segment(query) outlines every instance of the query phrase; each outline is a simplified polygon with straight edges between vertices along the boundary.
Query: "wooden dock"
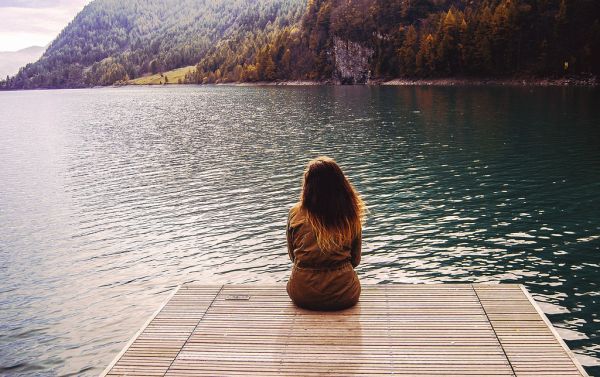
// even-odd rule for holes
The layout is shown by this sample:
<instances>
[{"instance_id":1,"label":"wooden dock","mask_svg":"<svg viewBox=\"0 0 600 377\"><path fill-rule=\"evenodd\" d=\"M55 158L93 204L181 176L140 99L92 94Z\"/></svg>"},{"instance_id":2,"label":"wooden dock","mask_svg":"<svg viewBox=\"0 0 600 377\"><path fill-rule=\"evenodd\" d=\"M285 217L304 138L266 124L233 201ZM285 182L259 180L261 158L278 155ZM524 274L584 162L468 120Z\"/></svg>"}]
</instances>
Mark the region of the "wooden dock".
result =
<instances>
[{"instance_id":1,"label":"wooden dock","mask_svg":"<svg viewBox=\"0 0 600 377\"><path fill-rule=\"evenodd\" d=\"M341 312L314 312L296 308L289 299L284 286L258 286L236 285L212 286L182 285L126 346L104 372L104 376L226 376L241 375L264 376L381 376L398 375L489 376L588 376L524 287L516 285L444 284L420 285L398 285L364 285L360 301L356 307Z\"/></svg>"}]
</instances>

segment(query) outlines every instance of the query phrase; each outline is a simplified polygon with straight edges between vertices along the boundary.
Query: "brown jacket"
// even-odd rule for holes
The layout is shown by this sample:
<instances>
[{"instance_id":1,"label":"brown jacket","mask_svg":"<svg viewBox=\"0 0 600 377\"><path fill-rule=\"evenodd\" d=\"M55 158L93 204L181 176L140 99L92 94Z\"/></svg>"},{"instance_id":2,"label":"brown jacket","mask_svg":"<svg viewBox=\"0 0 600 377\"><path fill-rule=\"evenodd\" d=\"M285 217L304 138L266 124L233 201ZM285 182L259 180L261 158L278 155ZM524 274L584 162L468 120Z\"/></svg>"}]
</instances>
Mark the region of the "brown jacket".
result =
<instances>
[{"instance_id":1,"label":"brown jacket","mask_svg":"<svg viewBox=\"0 0 600 377\"><path fill-rule=\"evenodd\" d=\"M314 310L338 310L350 307L356 304L359 298L361 290L360 283L357 275L353 268L360 264L361 254L361 239L360 235L350 244L339 249L323 252L317 244L316 237L304 214L295 206L289 211L287 230L287 243L289 256L294 264L287 286L288 294L295 304L301 307Z\"/></svg>"}]
</instances>

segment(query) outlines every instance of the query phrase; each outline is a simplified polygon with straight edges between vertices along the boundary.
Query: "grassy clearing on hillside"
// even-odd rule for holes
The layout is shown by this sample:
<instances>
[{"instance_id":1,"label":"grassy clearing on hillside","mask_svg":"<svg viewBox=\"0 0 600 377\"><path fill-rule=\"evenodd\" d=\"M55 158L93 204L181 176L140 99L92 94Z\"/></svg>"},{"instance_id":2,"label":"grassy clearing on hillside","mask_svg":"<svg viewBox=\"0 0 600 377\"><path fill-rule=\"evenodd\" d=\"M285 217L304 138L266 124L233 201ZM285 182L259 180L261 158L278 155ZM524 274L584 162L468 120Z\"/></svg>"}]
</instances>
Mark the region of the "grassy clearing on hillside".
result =
<instances>
[{"instance_id":1,"label":"grassy clearing on hillside","mask_svg":"<svg viewBox=\"0 0 600 377\"><path fill-rule=\"evenodd\" d=\"M128 81L128 84L137 85L158 85L166 83L169 84L174 84L183 83L185 78L186 73L190 72L191 70L195 69L195 66L188 66L173 70L162 73L146 76L141 77Z\"/></svg>"}]
</instances>

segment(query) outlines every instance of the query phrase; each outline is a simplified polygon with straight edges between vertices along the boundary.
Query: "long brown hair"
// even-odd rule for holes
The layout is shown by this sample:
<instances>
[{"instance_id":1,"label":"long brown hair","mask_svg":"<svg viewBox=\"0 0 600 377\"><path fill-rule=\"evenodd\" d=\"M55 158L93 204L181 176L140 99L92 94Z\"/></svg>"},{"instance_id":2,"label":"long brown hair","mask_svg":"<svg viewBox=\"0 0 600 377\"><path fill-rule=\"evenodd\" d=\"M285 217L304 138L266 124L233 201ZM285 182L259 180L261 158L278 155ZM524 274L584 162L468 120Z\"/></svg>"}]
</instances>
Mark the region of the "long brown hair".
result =
<instances>
[{"instance_id":1,"label":"long brown hair","mask_svg":"<svg viewBox=\"0 0 600 377\"><path fill-rule=\"evenodd\" d=\"M314 159L309 162L305 171L299 209L303 210L316 235L318 246L324 251L350 244L354 238L360 235L365 214L365 206L360 196L345 176L341 169L333 159L322 156Z\"/></svg>"}]
</instances>

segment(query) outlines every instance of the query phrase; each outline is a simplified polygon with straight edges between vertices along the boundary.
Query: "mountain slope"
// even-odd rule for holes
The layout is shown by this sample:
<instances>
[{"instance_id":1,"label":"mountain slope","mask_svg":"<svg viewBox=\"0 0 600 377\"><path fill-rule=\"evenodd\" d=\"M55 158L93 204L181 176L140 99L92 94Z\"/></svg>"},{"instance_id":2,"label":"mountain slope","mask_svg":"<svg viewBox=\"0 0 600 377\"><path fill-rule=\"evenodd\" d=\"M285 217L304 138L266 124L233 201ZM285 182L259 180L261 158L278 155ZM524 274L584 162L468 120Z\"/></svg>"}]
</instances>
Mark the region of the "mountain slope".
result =
<instances>
[{"instance_id":1,"label":"mountain slope","mask_svg":"<svg viewBox=\"0 0 600 377\"><path fill-rule=\"evenodd\" d=\"M133 79L147 73L155 73L180 67L196 64L213 45L222 39L256 30L268 30L275 27L283 27L295 21L304 7L304 0L96 0L86 6L52 43L40 60L23 68L20 72L5 83L3 87L12 89L80 87L99 85L108 85L121 80Z\"/></svg>"},{"instance_id":2,"label":"mountain slope","mask_svg":"<svg viewBox=\"0 0 600 377\"><path fill-rule=\"evenodd\" d=\"M233 49L221 48L221 59L202 59L191 82L236 81L248 81L282 79L293 80L329 80L342 83L359 83L372 79L446 77L549 77L600 73L600 1L591 0L349 0L310 0L300 23L271 33L265 41L249 50L239 43Z\"/></svg>"},{"instance_id":3,"label":"mountain slope","mask_svg":"<svg viewBox=\"0 0 600 377\"><path fill-rule=\"evenodd\" d=\"M32 46L18 51L0 52L0 77L4 77L16 74L21 67L29 63L31 63L39 59L42 55L46 47L36 46Z\"/></svg>"},{"instance_id":4,"label":"mountain slope","mask_svg":"<svg viewBox=\"0 0 600 377\"><path fill-rule=\"evenodd\" d=\"M50 46L39 61L24 68L15 76L0 84L1 89L80 87L111 84L158 73L152 81L163 82L161 72L196 65L196 70L179 70L170 77L189 83L289 80L321 80L342 83L363 83L371 79L450 77L518 78L571 76L585 74L600 74L600 0L230 0L95 0L83 9Z\"/></svg>"}]
</instances>

